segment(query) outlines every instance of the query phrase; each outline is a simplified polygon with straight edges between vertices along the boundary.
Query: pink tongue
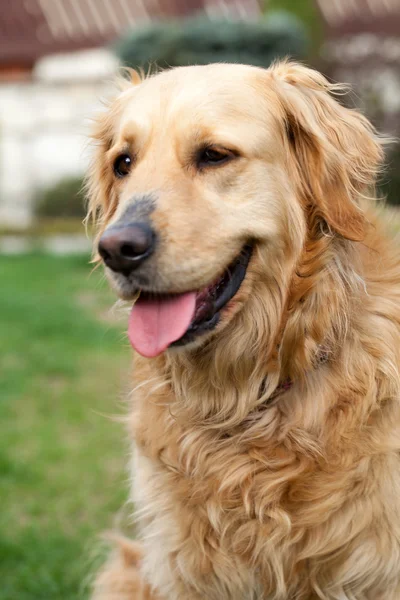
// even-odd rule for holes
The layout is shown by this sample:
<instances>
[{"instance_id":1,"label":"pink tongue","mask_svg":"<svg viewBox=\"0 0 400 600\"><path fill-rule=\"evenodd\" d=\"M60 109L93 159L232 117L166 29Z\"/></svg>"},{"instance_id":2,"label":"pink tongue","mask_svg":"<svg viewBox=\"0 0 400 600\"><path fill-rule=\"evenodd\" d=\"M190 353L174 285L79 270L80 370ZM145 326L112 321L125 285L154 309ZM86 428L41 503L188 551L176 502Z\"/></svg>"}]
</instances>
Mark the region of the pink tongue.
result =
<instances>
[{"instance_id":1,"label":"pink tongue","mask_svg":"<svg viewBox=\"0 0 400 600\"><path fill-rule=\"evenodd\" d=\"M142 355L146 357L154 357L161 353L173 342L181 338L189 327L195 312L196 294L192 292L164 298L146 299L138 299L132 309L129 320L128 336L132 346Z\"/></svg>"}]
</instances>

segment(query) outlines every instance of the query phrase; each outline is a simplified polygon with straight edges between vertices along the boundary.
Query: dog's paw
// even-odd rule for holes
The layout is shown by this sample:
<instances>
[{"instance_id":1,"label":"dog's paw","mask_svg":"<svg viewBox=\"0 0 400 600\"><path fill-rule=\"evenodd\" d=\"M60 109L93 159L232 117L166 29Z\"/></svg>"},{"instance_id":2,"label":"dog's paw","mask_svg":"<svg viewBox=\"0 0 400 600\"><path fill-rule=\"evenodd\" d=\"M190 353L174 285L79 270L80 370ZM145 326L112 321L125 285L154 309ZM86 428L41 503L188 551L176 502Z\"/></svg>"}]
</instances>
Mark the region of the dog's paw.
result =
<instances>
[{"instance_id":1,"label":"dog's paw","mask_svg":"<svg viewBox=\"0 0 400 600\"><path fill-rule=\"evenodd\" d=\"M142 579L140 573L140 563L142 556L142 551L139 544L119 535L111 534L109 537L114 545L114 550L103 568L98 575L95 582L92 600L157 600L150 588Z\"/></svg>"}]
</instances>

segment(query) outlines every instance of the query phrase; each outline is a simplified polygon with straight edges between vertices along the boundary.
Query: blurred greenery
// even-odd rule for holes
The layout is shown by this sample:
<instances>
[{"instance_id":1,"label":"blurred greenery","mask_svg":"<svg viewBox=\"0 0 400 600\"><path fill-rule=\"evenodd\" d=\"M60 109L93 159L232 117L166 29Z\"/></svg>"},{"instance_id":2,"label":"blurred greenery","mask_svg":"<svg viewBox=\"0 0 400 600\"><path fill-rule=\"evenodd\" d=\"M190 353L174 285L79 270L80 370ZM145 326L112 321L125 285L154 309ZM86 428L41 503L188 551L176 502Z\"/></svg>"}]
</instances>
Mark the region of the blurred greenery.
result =
<instances>
[{"instance_id":1,"label":"blurred greenery","mask_svg":"<svg viewBox=\"0 0 400 600\"><path fill-rule=\"evenodd\" d=\"M118 400L118 390L123 391L121 379L128 371L129 353L123 342L123 333L109 318L108 308L114 300L99 272L92 273L86 257L53 257L39 254L14 257L0 257L0 274L2 285L0 300L0 429L0 471L1 493L0 532L0 600L71 600L87 598L88 592L83 584L101 556L99 534L113 525L113 519L127 497L127 475L125 471L126 440L124 426L108 417L125 412Z\"/></svg>"},{"instance_id":2,"label":"blurred greenery","mask_svg":"<svg viewBox=\"0 0 400 600\"><path fill-rule=\"evenodd\" d=\"M76 218L83 219L85 215L85 196L83 190L83 177L64 177L53 185L40 191L37 195L35 202L35 212L37 217L68 218Z\"/></svg>"},{"instance_id":3,"label":"blurred greenery","mask_svg":"<svg viewBox=\"0 0 400 600\"><path fill-rule=\"evenodd\" d=\"M400 206L400 144L396 143L395 147L388 153L387 160L387 168L382 178L381 189L382 196L385 196L388 204L396 206Z\"/></svg>"},{"instance_id":4,"label":"blurred greenery","mask_svg":"<svg viewBox=\"0 0 400 600\"><path fill-rule=\"evenodd\" d=\"M289 13L275 13L257 21L210 20L203 17L193 18L183 22L155 22L131 32L117 44L116 51L125 65L137 68L155 64L160 68L193 64L207 64L213 62L239 62L263 66L267 66L276 58L281 56L304 57L307 49L307 37L305 29L301 22Z\"/></svg>"},{"instance_id":5,"label":"blurred greenery","mask_svg":"<svg viewBox=\"0 0 400 600\"><path fill-rule=\"evenodd\" d=\"M77 234L84 235L85 231L81 218L73 217L66 218L58 217L42 217L33 221L32 224L22 229L16 229L11 226L0 225L0 236L9 235L31 239L60 234L73 235ZM89 223L88 230L88 234L91 230L91 227Z\"/></svg>"},{"instance_id":6,"label":"blurred greenery","mask_svg":"<svg viewBox=\"0 0 400 600\"><path fill-rule=\"evenodd\" d=\"M286 11L296 17L305 26L308 36L311 41L310 49L312 53L317 52L319 46L323 39L323 29L321 16L315 0L264 0L264 11L267 15L274 11Z\"/></svg>"}]
</instances>

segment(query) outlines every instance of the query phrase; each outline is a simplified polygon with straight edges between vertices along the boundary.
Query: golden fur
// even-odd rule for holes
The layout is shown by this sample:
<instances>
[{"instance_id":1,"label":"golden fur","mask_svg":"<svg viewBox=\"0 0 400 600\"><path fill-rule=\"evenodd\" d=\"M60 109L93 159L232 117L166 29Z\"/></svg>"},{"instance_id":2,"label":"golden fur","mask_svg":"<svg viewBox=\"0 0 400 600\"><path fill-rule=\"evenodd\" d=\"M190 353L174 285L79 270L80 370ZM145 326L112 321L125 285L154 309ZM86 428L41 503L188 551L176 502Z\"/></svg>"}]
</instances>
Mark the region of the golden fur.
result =
<instances>
[{"instance_id":1,"label":"golden fur","mask_svg":"<svg viewBox=\"0 0 400 600\"><path fill-rule=\"evenodd\" d=\"M163 250L157 257L157 288L177 292L200 288L212 281L236 256L246 240L254 240L255 248L244 282L213 333L191 346L169 351L154 359L134 358L134 380L129 425L135 448L132 489L142 548L122 540L120 554L104 567L95 587L95 600L261 600L400 600L400 253L366 198L374 195L373 184L383 158L382 143L365 117L338 104L333 94L340 91L320 74L297 64L282 62L266 70L238 65L175 68L139 82L133 80L98 120L94 137L99 143L89 176L90 213L96 217L99 231L116 220L134 195L153 192L158 196L152 222L163 237ZM236 148L239 158L199 174L192 162L193 148L203 140ZM130 176L116 182L110 165L118 152L133 145L137 160ZM108 274L120 297L127 296L122 280ZM280 383L290 377L293 387L280 391ZM322 350L328 360L317 361Z\"/></svg>"}]
</instances>

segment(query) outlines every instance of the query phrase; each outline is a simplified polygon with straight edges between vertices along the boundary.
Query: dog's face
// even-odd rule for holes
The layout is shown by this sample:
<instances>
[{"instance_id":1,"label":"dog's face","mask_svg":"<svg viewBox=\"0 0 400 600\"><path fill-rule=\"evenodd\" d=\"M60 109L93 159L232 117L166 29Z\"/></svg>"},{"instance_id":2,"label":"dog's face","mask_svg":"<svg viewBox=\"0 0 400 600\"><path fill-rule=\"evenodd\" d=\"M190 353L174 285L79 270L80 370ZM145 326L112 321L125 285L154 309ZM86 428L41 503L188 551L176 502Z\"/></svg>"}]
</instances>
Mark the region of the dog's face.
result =
<instances>
[{"instance_id":1,"label":"dog's face","mask_svg":"<svg viewBox=\"0 0 400 600\"><path fill-rule=\"evenodd\" d=\"M354 239L362 238L363 220L353 198L365 183L367 170L374 170L378 158L371 132L363 118L339 106L327 93L328 84L322 77L302 67L285 64L268 70L238 65L215 65L174 69L129 86L99 121L95 136L100 143L90 177L91 208L102 213L98 249L113 287L123 299L133 299L140 295L131 317L130 338L137 350L146 356L155 356L170 346L183 347L189 343L203 343L210 334L217 334L243 305L257 283L254 274L261 255L271 274L286 273L286 283L307 239L310 213L318 213L331 232Z\"/></svg>"}]
</instances>

